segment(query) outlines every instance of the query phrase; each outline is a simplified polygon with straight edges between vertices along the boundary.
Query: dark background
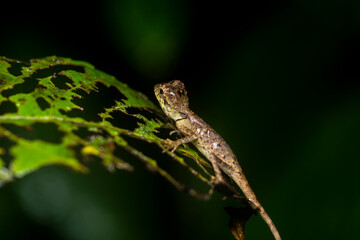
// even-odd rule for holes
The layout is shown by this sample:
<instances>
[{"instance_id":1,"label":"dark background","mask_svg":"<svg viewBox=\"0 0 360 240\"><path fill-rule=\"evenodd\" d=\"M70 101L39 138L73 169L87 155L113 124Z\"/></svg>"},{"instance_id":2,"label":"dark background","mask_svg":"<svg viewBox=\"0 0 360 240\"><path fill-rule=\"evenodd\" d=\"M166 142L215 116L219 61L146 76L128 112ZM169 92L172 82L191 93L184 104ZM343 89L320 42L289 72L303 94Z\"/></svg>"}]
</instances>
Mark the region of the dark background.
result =
<instances>
[{"instance_id":1,"label":"dark background","mask_svg":"<svg viewBox=\"0 0 360 240\"><path fill-rule=\"evenodd\" d=\"M253 189L273 220L284 239L355 239L360 233L359 161L360 157L360 84L359 80L360 32L360 2L356 0L224 1L214 3L202 1L130 0L120 1L106 0L85 2L63 1L36 4L31 1L3 4L0 17L0 55L21 60L54 55L87 61L147 95L154 101L153 90L154 84L175 79L181 79L187 87L191 107L224 137L237 155ZM48 167L0 188L0 239L69 239L73 240L112 239L233 239L227 227L228 217L222 208L230 204L217 195L208 202L200 201L176 190L162 178L147 171L142 164L133 159L136 170L133 174L119 171L112 175L99 166L94 166L90 175L82 175L60 167ZM252 217L247 226L247 239L272 239L270 232L260 217Z\"/></svg>"}]
</instances>

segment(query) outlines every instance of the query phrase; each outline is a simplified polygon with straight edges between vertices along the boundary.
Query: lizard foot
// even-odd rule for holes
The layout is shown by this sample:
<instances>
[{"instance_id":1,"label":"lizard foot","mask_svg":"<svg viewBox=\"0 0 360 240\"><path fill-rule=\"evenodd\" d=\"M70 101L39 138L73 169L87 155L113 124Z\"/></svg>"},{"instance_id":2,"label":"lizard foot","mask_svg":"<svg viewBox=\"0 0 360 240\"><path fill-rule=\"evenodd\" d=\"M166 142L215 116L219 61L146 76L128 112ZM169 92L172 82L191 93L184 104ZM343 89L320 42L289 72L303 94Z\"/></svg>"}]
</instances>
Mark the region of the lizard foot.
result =
<instances>
[{"instance_id":1,"label":"lizard foot","mask_svg":"<svg viewBox=\"0 0 360 240\"><path fill-rule=\"evenodd\" d=\"M233 196L231 195L237 194L237 192L233 185L232 185L224 179L215 177L212 177L211 181L210 179L210 184L211 188L217 191L225 194L226 195Z\"/></svg>"},{"instance_id":2,"label":"lizard foot","mask_svg":"<svg viewBox=\"0 0 360 240\"><path fill-rule=\"evenodd\" d=\"M215 189L217 190L220 189L227 188L228 186L228 184L222 179L220 179L216 177L212 177L212 179L210 181L210 186Z\"/></svg>"},{"instance_id":3,"label":"lizard foot","mask_svg":"<svg viewBox=\"0 0 360 240\"><path fill-rule=\"evenodd\" d=\"M163 143L165 147L163 151L163 153L170 150L172 152L174 152L180 144L176 141L173 141L169 139L167 139L163 141Z\"/></svg>"}]
</instances>

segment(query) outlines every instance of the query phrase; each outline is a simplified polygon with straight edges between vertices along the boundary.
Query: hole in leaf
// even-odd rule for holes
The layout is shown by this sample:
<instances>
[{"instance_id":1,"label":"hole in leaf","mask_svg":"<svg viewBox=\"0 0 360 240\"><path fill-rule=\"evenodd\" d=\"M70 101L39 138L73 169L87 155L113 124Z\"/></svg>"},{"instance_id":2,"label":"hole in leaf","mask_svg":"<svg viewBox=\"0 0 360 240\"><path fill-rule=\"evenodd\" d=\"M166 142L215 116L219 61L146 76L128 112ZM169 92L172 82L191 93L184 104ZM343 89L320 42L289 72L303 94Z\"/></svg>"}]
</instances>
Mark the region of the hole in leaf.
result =
<instances>
[{"instance_id":1,"label":"hole in leaf","mask_svg":"<svg viewBox=\"0 0 360 240\"><path fill-rule=\"evenodd\" d=\"M145 123L146 122L138 118L124 113L120 111L115 111L111 113L112 119L108 118L107 121L111 123L112 125L116 127L133 131L134 129L138 127L138 122L142 122L144 125Z\"/></svg>"},{"instance_id":2,"label":"hole in leaf","mask_svg":"<svg viewBox=\"0 0 360 240\"><path fill-rule=\"evenodd\" d=\"M47 77L52 76L61 72L62 71L69 70L73 70L81 73L85 73L85 71L84 67L71 65L55 65L47 68L39 69L30 77L35 78L43 78Z\"/></svg>"},{"instance_id":3,"label":"hole in leaf","mask_svg":"<svg viewBox=\"0 0 360 240\"><path fill-rule=\"evenodd\" d=\"M50 108L50 104L42 97L38 97L36 100L37 103L43 112L46 108L47 109Z\"/></svg>"},{"instance_id":4,"label":"hole in leaf","mask_svg":"<svg viewBox=\"0 0 360 240\"><path fill-rule=\"evenodd\" d=\"M9 101L4 101L0 103L0 115L2 115L6 113L13 113L17 112L17 108L15 104L13 102Z\"/></svg>"},{"instance_id":5,"label":"hole in leaf","mask_svg":"<svg viewBox=\"0 0 360 240\"><path fill-rule=\"evenodd\" d=\"M56 124L52 123L34 123L34 124L27 128L18 126L13 124L2 124L3 127L20 137L23 138L30 140L41 140L52 143L61 143L62 138L64 135L64 133L58 130L58 126Z\"/></svg>"},{"instance_id":6,"label":"hole in leaf","mask_svg":"<svg viewBox=\"0 0 360 240\"><path fill-rule=\"evenodd\" d=\"M87 127L78 127L78 129L72 132L77 135L81 138L84 139L88 139L92 136L100 134L105 137L103 132L99 130L100 131L93 131Z\"/></svg>"},{"instance_id":7,"label":"hole in leaf","mask_svg":"<svg viewBox=\"0 0 360 240\"><path fill-rule=\"evenodd\" d=\"M170 132L174 130L175 129L160 127L162 128L156 128L157 132L154 132L154 136L155 135L160 138L163 139L168 139L166 138L173 140L175 140L179 138L183 137L183 135L179 135L178 133L175 133L171 135L170 136Z\"/></svg>"},{"instance_id":8,"label":"hole in leaf","mask_svg":"<svg viewBox=\"0 0 360 240\"><path fill-rule=\"evenodd\" d=\"M137 149L147 156L153 158L153 159L157 159L158 157L163 155L162 152L162 150L154 144L143 141L139 139L130 137L128 136L122 135L122 136L128 144L129 145Z\"/></svg>"},{"instance_id":9,"label":"hole in leaf","mask_svg":"<svg viewBox=\"0 0 360 240\"><path fill-rule=\"evenodd\" d=\"M116 146L114 153L115 156L127 162L131 163L135 168L136 169L145 169L143 168L144 164L143 161L133 154L128 150L120 146ZM126 141L128 140L132 142L128 145L136 149L141 152L145 155L153 159L158 159L153 156L157 156L157 154L154 154L154 146L156 149L156 146L152 144L146 143L143 141L124 136L122 134L121 138L122 136ZM144 152L148 152L152 153L152 155L148 155ZM152 166L150 164L148 169L152 170Z\"/></svg>"},{"instance_id":10,"label":"hole in leaf","mask_svg":"<svg viewBox=\"0 0 360 240\"><path fill-rule=\"evenodd\" d=\"M126 160L126 162L132 161L135 162L139 161L139 159L123 148L118 146L117 146L114 152L114 155L119 158L125 160Z\"/></svg>"},{"instance_id":11,"label":"hole in leaf","mask_svg":"<svg viewBox=\"0 0 360 240\"><path fill-rule=\"evenodd\" d=\"M72 70L83 73L85 72L84 68L80 66L66 65L55 65L55 66L48 67L50 68L39 69L35 72L29 77L24 78L24 82L20 84L14 86L14 88L6 90L1 94L5 97L7 97L20 93L28 93L33 92L38 85L38 80L35 78L44 78L50 76L51 76L65 70Z\"/></svg>"},{"instance_id":12,"label":"hole in leaf","mask_svg":"<svg viewBox=\"0 0 360 240\"><path fill-rule=\"evenodd\" d=\"M8 72L13 75L15 76L19 76L22 75L22 71L21 73L22 67L27 66L29 66L29 64L27 64L20 62L14 61L10 61L12 62L8 62L12 65L10 66L12 67L8 68Z\"/></svg>"},{"instance_id":13,"label":"hole in leaf","mask_svg":"<svg viewBox=\"0 0 360 240\"><path fill-rule=\"evenodd\" d=\"M97 83L96 88L97 86L97 91L91 91L89 95L84 90L80 90L74 91L82 97L78 98L72 100L73 103L81 107L83 111L76 109L72 109L71 111L67 112L63 110L60 110L62 114L66 115L69 117L81 117L87 121L91 121L98 122L102 120L99 114L105 111L104 108L109 108L115 106L115 101L119 101L123 96L118 89L112 86L108 87L101 83Z\"/></svg>"},{"instance_id":14,"label":"hole in leaf","mask_svg":"<svg viewBox=\"0 0 360 240\"><path fill-rule=\"evenodd\" d=\"M14 86L14 88L6 90L2 92L2 95L7 98L7 97L20 93L29 93L33 92L38 84L38 80L31 78L27 77L29 78L24 78L24 82L20 84Z\"/></svg>"},{"instance_id":15,"label":"hole in leaf","mask_svg":"<svg viewBox=\"0 0 360 240\"><path fill-rule=\"evenodd\" d=\"M68 84L72 85L73 83L73 81L71 79L64 75L54 75L51 79L51 80L56 87L60 89L70 89L70 86L69 88Z\"/></svg>"},{"instance_id":16,"label":"hole in leaf","mask_svg":"<svg viewBox=\"0 0 360 240\"><path fill-rule=\"evenodd\" d=\"M79 144L80 145L73 146L70 148L74 151L75 155L75 158L78 159L84 159L84 157L81 153L81 150L83 146Z\"/></svg>"},{"instance_id":17,"label":"hole in leaf","mask_svg":"<svg viewBox=\"0 0 360 240\"><path fill-rule=\"evenodd\" d=\"M2 159L3 161L4 159L5 166L8 167L13 158L13 157L10 153L10 151L9 151L12 146L15 145L15 142L12 141L5 137L0 137L0 146L5 150L0 155Z\"/></svg>"},{"instance_id":18,"label":"hole in leaf","mask_svg":"<svg viewBox=\"0 0 360 240\"><path fill-rule=\"evenodd\" d=\"M151 110L140 108L132 107L128 107L127 109L126 107L126 112L130 114L138 114L143 116L149 120L153 119L158 116L157 115L150 111Z\"/></svg>"},{"instance_id":19,"label":"hole in leaf","mask_svg":"<svg viewBox=\"0 0 360 240\"><path fill-rule=\"evenodd\" d=\"M137 139L125 136L121 136L129 143L127 144L137 149L141 152L146 156L152 158L150 159L156 160L158 166L170 173L170 175L176 178L177 179L181 179L181 182L184 178L184 176L189 174L187 170L183 167L181 167L179 163L172 159L166 154L162 153L162 149L161 149L154 144L148 143L144 141Z\"/></svg>"}]
</instances>

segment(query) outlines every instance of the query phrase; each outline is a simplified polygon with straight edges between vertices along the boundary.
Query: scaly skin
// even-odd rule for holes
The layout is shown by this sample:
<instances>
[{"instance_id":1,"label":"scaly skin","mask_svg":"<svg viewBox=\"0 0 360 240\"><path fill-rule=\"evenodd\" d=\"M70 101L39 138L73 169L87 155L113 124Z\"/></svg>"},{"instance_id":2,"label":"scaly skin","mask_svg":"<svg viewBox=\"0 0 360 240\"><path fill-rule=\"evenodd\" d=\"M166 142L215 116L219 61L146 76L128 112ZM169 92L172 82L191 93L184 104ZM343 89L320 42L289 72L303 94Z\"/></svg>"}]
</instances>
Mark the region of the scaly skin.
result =
<instances>
[{"instance_id":1,"label":"scaly skin","mask_svg":"<svg viewBox=\"0 0 360 240\"><path fill-rule=\"evenodd\" d=\"M175 80L167 83L157 84L154 89L157 98L164 113L169 117L175 121L177 129L186 137L175 141L165 140L168 147L175 151L178 146L189 142L193 143L198 150L211 162L216 176L215 183L220 183L224 182L222 175L223 172L236 182L246 197L250 206L260 214L263 219L267 224L272 232L276 240L282 240L273 222L257 199L248 182L234 154L231 149L221 136L199 117L190 110L187 95L184 84L180 80Z\"/></svg>"}]
</instances>

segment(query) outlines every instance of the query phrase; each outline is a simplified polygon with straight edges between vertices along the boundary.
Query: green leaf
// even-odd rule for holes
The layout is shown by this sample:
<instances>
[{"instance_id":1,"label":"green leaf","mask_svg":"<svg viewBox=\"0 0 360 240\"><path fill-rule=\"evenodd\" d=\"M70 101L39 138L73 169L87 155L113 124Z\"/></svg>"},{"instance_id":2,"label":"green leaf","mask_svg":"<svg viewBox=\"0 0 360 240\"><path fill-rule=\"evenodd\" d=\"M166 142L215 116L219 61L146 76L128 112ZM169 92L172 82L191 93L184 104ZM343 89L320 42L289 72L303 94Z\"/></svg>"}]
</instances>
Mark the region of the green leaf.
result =
<instances>
[{"instance_id":1,"label":"green leaf","mask_svg":"<svg viewBox=\"0 0 360 240\"><path fill-rule=\"evenodd\" d=\"M137 146L128 143L129 138L152 144L154 149L164 149L162 139L158 136L159 132L165 129L169 130L169 125L164 122L164 117L160 109L143 94L134 90L114 77L96 69L90 63L52 56L40 59L34 59L29 62L22 62L2 57L0 61L0 128L0 185L16 178L20 178L42 167L52 165L62 165L82 173L89 172L87 164L90 160L100 159L103 165L109 170L120 169L130 171L134 168L116 149L122 148L129 152L145 163L147 167L164 177L177 188L187 192L196 197L206 197L189 188L178 181L166 171L160 167L153 157L145 155ZM208 167L207 162L200 157L197 153L189 148L180 148L176 153L166 152L170 158L182 165L201 181L209 184L209 179L204 177L192 167L188 165L184 157L192 159L209 175L203 165ZM136 127L132 130L127 127L128 122L133 122ZM108 105L104 106L101 101L105 98Z\"/></svg>"},{"instance_id":2,"label":"green leaf","mask_svg":"<svg viewBox=\"0 0 360 240\"><path fill-rule=\"evenodd\" d=\"M43 166L53 164L61 164L72 168L79 171L86 171L86 169L75 157L75 153L62 144L53 144L35 140L33 141L29 141L21 140L16 146L11 149L11 154L16 158L12 163L11 170L16 177L21 177L28 173L37 169Z\"/></svg>"}]
</instances>

